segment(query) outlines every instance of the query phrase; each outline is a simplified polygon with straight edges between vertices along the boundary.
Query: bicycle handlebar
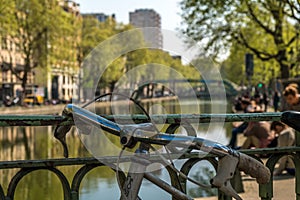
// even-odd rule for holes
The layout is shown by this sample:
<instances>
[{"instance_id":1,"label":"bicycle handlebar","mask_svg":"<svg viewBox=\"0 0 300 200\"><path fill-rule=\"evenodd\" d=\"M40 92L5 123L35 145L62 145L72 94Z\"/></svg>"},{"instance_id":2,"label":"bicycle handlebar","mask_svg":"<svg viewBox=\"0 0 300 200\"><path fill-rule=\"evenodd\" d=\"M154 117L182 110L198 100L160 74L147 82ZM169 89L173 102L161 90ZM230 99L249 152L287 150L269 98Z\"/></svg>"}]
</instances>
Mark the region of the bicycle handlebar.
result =
<instances>
[{"instance_id":1,"label":"bicycle handlebar","mask_svg":"<svg viewBox=\"0 0 300 200\"><path fill-rule=\"evenodd\" d=\"M254 158L251 157L246 155L247 154L240 153L238 167L240 170L245 172L245 173L250 175L251 177L256 178L256 181L260 184L264 184L270 181L270 176L271 175L269 169L263 165L264 164L260 162Z\"/></svg>"},{"instance_id":2,"label":"bicycle handlebar","mask_svg":"<svg viewBox=\"0 0 300 200\"><path fill-rule=\"evenodd\" d=\"M283 122L289 126L293 128L298 131L300 131L300 112L292 111L286 111L282 113L281 120Z\"/></svg>"},{"instance_id":3,"label":"bicycle handlebar","mask_svg":"<svg viewBox=\"0 0 300 200\"><path fill-rule=\"evenodd\" d=\"M212 186L217 187L221 190L239 200L240 198L231 186L229 181L232 177L236 168L237 168L254 178L256 178L257 183L264 184L269 182L271 174L268 168L256 159L218 143L201 138L188 136L158 133L148 124L121 125L106 119L87 110L71 104L68 104L63 111L64 116L72 117L76 125L76 119L81 123L86 123L91 124L120 137L120 142L125 146L130 147L136 144L137 141L144 143L153 144L166 145L171 142L178 147L185 147L205 151L213 154L219 157L223 162L225 167L218 168L216 176L211 181ZM66 151L65 136L69 129L70 128L61 128L59 125L55 130L55 137L61 141ZM232 160L237 160L236 164L233 164ZM232 169L228 168L229 164L232 165ZM69 155L66 152L65 155Z\"/></svg>"}]
</instances>

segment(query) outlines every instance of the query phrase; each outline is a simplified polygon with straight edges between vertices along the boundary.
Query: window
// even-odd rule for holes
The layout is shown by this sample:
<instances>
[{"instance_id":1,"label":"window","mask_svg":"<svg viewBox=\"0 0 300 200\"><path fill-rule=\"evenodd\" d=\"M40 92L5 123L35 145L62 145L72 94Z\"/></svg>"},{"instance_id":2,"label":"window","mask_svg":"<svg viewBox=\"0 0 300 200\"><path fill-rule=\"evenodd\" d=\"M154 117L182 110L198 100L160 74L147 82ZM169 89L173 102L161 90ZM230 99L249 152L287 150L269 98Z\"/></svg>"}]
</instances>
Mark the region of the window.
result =
<instances>
[{"instance_id":1,"label":"window","mask_svg":"<svg viewBox=\"0 0 300 200\"><path fill-rule=\"evenodd\" d=\"M2 38L1 45L3 50L4 48L6 51L7 47L7 42L6 38Z\"/></svg>"},{"instance_id":2,"label":"window","mask_svg":"<svg viewBox=\"0 0 300 200\"><path fill-rule=\"evenodd\" d=\"M15 51L20 51L20 44L21 43L17 42L15 44Z\"/></svg>"},{"instance_id":3,"label":"window","mask_svg":"<svg viewBox=\"0 0 300 200\"><path fill-rule=\"evenodd\" d=\"M13 41L10 41L10 49L12 52L13 48Z\"/></svg>"},{"instance_id":4,"label":"window","mask_svg":"<svg viewBox=\"0 0 300 200\"><path fill-rule=\"evenodd\" d=\"M7 71L2 71L2 80L3 82L7 82Z\"/></svg>"}]
</instances>

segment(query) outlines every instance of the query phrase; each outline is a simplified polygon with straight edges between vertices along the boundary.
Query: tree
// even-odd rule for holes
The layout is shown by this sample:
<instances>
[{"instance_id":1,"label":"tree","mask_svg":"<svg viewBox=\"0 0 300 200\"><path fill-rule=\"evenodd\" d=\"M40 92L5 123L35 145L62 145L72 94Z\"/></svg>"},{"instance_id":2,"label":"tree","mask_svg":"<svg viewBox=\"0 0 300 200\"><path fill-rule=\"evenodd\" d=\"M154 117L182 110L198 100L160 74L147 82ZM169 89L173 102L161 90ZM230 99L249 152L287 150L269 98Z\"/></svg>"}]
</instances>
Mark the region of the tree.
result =
<instances>
[{"instance_id":1,"label":"tree","mask_svg":"<svg viewBox=\"0 0 300 200\"><path fill-rule=\"evenodd\" d=\"M233 43L230 49L229 55L226 59L226 60L222 62L221 67L221 73L223 77L228 79L240 85L242 85L246 84L247 80L246 81L245 62L245 55L248 51L245 47L237 43ZM272 79L276 78L279 73L280 75L278 63L275 62L275 60L272 60L264 62L258 59L254 59L254 72L252 77L251 78L251 84L255 84L259 82L269 83ZM260 43L259 39L257 42Z\"/></svg>"},{"instance_id":2,"label":"tree","mask_svg":"<svg viewBox=\"0 0 300 200\"><path fill-rule=\"evenodd\" d=\"M182 31L190 37L205 44L204 51L211 55L215 58L225 51L223 49L229 49L233 42L236 42L247 48L250 51L258 58L263 61L275 60L280 67L281 75L282 78L288 78L290 67L296 64L289 61L289 52L294 47L297 40L299 40L300 2L295 0L285 0L281 1L265 0L252 1L250 0L225 1L221 0L212 1L200 0L183 0L181 3L183 23L187 25ZM262 45L255 46L249 39L260 38L270 41L269 45L274 46L271 50ZM248 34L249 28L254 29L258 32L253 36Z\"/></svg>"},{"instance_id":3,"label":"tree","mask_svg":"<svg viewBox=\"0 0 300 200\"><path fill-rule=\"evenodd\" d=\"M65 60L71 56L69 55L65 57L66 53L73 49L67 44L73 44L69 42L74 40L74 36L69 34L73 32L75 25L72 21L73 20L72 16L65 11L63 9L56 1L46 0L15 0L11 2L11 23L7 27L7 29L1 32L2 36L18 46L18 52L21 54L24 61L22 69L16 69L12 63L13 49L10 50L10 60L9 67L12 73L20 80L23 91L23 98L25 95L26 87L28 82L28 78L33 69L38 67L43 68L48 68L48 62L54 61L53 63L63 59L69 64L72 59ZM76 55L72 57L76 59Z\"/></svg>"},{"instance_id":4,"label":"tree","mask_svg":"<svg viewBox=\"0 0 300 200\"><path fill-rule=\"evenodd\" d=\"M137 47L142 46L142 35L136 31L133 31L132 34L124 32L133 28L129 25L125 25L116 22L113 18L109 18L104 22L99 22L96 18L90 17L84 17L82 25L82 38L80 46L83 75L81 84L85 89L85 93L90 89L92 89L94 93L96 89L100 93L108 88L112 92L114 89L116 84L125 73L136 66L144 63L144 58L146 54L146 50L140 50L134 51ZM137 74L134 78L138 78L141 74ZM94 95L93 93L88 95Z\"/></svg>"},{"instance_id":5,"label":"tree","mask_svg":"<svg viewBox=\"0 0 300 200\"><path fill-rule=\"evenodd\" d=\"M83 76L80 84L85 88L93 89L94 90L98 87L103 88L108 86L113 89L115 83L121 72L125 66L122 58L121 58L110 65L110 67L105 71L106 67L111 63L107 63L108 58L113 54L114 49L119 49L114 46L107 43L101 43L118 33L126 29L117 29L118 26L120 26L114 19L108 18L105 22L101 22L97 19L93 17L84 17L82 23L82 29L81 42L79 46L80 55L79 62L82 63L83 71ZM102 78L100 82L99 81L100 76Z\"/></svg>"},{"instance_id":6,"label":"tree","mask_svg":"<svg viewBox=\"0 0 300 200\"><path fill-rule=\"evenodd\" d=\"M84 17L82 25L82 38L80 47L83 73L82 83L82 87L85 87L84 92L88 93L89 89L94 90L88 95L94 95L95 90L101 93L106 92L108 88L111 92L115 91L120 92L132 92L138 84L144 84L140 82L152 80L164 79L168 80L174 78L171 73L172 72L171 67L178 71L179 73L190 76L186 78L195 77L195 71L189 66L183 66L178 58L174 60L170 54L164 51L156 49L148 49L143 38L142 32L136 29L132 29L131 25L124 25L118 23L111 18L104 22L100 22L96 19L92 17ZM139 68L135 67L142 66Z\"/></svg>"},{"instance_id":7,"label":"tree","mask_svg":"<svg viewBox=\"0 0 300 200\"><path fill-rule=\"evenodd\" d=\"M69 12L64 11L61 7L56 7L57 10L51 9L53 11L49 11L49 13L56 21L57 25L53 26L50 22L46 23L52 26L51 30L47 27L48 31L47 33L48 37L47 39L48 47L47 52L48 50L48 59L49 65L64 67L78 68L78 47L80 42L81 26L82 21L80 16L76 14Z\"/></svg>"},{"instance_id":8,"label":"tree","mask_svg":"<svg viewBox=\"0 0 300 200\"><path fill-rule=\"evenodd\" d=\"M9 32L8 28L9 29L12 25L13 21L13 11L15 8L13 1L9 0L0 0L0 34L4 33L5 32Z\"/></svg>"},{"instance_id":9,"label":"tree","mask_svg":"<svg viewBox=\"0 0 300 200\"><path fill-rule=\"evenodd\" d=\"M94 17L83 17L82 21L81 42L79 46L80 50L80 61L81 63L97 45L101 42L106 39L114 33L111 32L110 34L107 30L107 26L106 28L107 23L104 24Z\"/></svg>"}]
</instances>

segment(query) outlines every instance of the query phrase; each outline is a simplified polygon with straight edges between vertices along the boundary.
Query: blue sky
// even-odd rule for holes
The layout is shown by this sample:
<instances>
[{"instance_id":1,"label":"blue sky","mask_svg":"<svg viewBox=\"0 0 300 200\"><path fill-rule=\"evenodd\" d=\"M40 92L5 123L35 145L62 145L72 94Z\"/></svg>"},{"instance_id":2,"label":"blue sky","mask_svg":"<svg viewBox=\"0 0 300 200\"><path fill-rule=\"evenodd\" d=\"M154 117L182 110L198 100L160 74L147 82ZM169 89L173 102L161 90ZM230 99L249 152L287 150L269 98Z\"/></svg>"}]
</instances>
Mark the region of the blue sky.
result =
<instances>
[{"instance_id":1,"label":"blue sky","mask_svg":"<svg viewBox=\"0 0 300 200\"><path fill-rule=\"evenodd\" d=\"M179 5L180 0L76 0L74 1L80 4L80 9L82 13L91 12L101 12L108 15L115 14L118 22L122 22L126 24L129 23L129 12L142 8L153 9L161 16L162 27L163 29L174 30L180 26L181 18L179 14L181 11Z\"/></svg>"}]
</instances>

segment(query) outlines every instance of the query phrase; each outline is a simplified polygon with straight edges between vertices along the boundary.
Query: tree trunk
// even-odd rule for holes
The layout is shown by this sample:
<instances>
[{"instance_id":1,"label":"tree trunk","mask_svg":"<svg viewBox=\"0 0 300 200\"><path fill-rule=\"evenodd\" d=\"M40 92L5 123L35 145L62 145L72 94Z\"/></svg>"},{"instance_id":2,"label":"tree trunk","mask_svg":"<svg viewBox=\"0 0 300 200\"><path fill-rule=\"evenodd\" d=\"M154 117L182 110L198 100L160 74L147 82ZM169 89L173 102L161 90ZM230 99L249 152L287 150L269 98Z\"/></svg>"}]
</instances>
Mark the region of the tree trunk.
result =
<instances>
[{"instance_id":1,"label":"tree trunk","mask_svg":"<svg viewBox=\"0 0 300 200\"><path fill-rule=\"evenodd\" d=\"M30 57L27 53L26 59L25 57L25 62L23 75L21 81L22 79L22 83L21 85L22 89L21 102L20 100L22 106L23 105L24 105L23 99L24 101L26 94L27 79L28 79L27 75L28 77L28 73L30 70Z\"/></svg>"},{"instance_id":2,"label":"tree trunk","mask_svg":"<svg viewBox=\"0 0 300 200\"><path fill-rule=\"evenodd\" d=\"M276 59L280 66L281 77L282 79L286 79L289 78L289 71L290 65L288 61L286 50L287 49L283 49L279 51L277 55ZM280 46L279 44L278 46Z\"/></svg>"},{"instance_id":3,"label":"tree trunk","mask_svg":"<svg viewBox=\"0 0 300 200\"><path fill-rule=\"evenodd\" d=\"M290 78L289 77L289 65L288 64L280 63L281 78L284 79Z\"/></svg>"},{"instance_id":4,"label":"tree trunk","mask_svg":"<svg viewBox=\"0 0 300 200\"><path fill-rule=\"evenodd\" d=\"M27 72L28 71L24 70L24 73L21 86L22 88L21 98L20 101L22 106L24 106L24 102L23 102L26 96L26 92L27 78Z\"/></svg>"},{"instance_id":5,"label":"tree trunk","mask_svg":"<svg viewBox=\"0 0 300 200\"><path fill-rule=\"evenodd\" d=\"M110 81L110 92L113 92L115 88L116 81L112 81L111 83Z\"/></svg>"}]
</instances>

